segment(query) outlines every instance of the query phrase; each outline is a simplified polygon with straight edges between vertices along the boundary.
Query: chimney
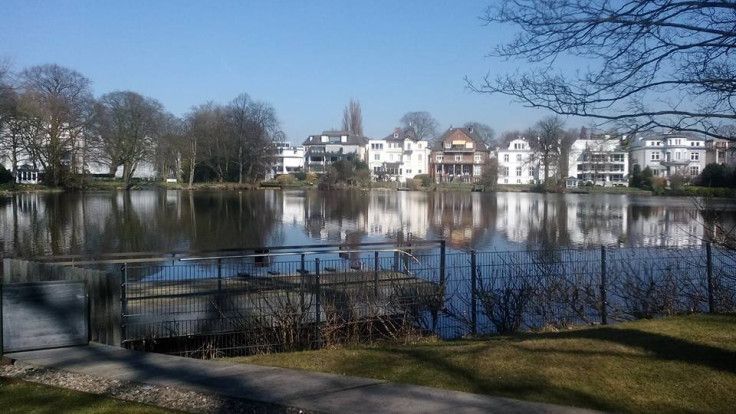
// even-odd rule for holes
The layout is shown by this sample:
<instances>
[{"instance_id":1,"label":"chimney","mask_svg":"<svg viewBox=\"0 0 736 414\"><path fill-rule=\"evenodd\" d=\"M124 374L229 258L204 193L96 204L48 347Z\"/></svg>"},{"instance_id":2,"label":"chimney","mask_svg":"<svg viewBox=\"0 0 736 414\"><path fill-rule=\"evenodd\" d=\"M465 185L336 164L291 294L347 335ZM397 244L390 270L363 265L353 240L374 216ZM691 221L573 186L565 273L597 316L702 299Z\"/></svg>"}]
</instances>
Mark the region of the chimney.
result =
<instances>
[{"instance_id":1,"label":"chimney","mask_svg":"<svg viewBox=\"0 0 736 414\"><path fill-rule=\"evenodd\" d=\"M471 133L472 135L473 131L474 131L472 126L471 125L468 129L470 134Z\"/></svg>"}]
</instances>

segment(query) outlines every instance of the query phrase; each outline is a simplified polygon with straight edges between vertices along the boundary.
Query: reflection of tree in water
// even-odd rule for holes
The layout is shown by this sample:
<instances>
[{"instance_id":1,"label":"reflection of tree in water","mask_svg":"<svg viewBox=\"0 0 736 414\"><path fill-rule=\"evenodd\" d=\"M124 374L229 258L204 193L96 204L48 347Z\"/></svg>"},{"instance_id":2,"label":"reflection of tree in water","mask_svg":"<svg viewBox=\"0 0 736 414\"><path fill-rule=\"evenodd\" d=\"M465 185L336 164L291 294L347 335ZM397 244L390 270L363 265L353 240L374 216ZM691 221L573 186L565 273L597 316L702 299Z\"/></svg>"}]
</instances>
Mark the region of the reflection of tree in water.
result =
<instances>
[{"instance_id":1,"label":"reflection of tree in water","mask_svg":"<svg viewBox=\"0 0 736 414\"><path fill-rule=\"evenodd\" d=\"M496 229L497 201L496 195L491 193L445 192L435 192L428 199L428 212L430 219L430 225L435 233L446 240L449 246L455 249L468 249L488 245L492 239Z\"/></svg>"},{"instance_id":2,"label":"reflection of tree in water","mask_svg":"<svg viewBox=\"0 0 736 414\"><path fill-rule=\"evenodd\" d=\"M541 198L537 198L532 202L531 209L528 219L529 234L527 240L527 246L529 250L539 250L547 252L554 252L560 248L569 246L571 242L568 227L568 208L567 204L563 198L555 194L546 194Z\"/></svg>"},{"instance_id":3,"label":"reflection of tree in water","mask_svg":"<svg viewBox=\"0 0 736 414\"><path fill-rule=\"evenodd\" d=\"M195 250L206 250L243 247L264 246L267 241L280 217L280 212L276 207L281 205L275 201L273 192L258 191L236 192L195 193L190 195L185 192L181 193L182 213L182 218L177 224L188 237L190 244L189 248Z\"/></svg>"},{"instance_id":4,"label":"reflection of tree in water","mask_svg":"<svg viewBox=\"0 0 736 414\"><path fill-rule=\"evenodd\" d=\"M310 237L321 239L324 230L327 234L327 241L342 242L341 235L345 233L353 234L353 239L359 236L361 240L365 235L365 229L367 225L368 209L371 194L363 191L308 191L305 196L305 230Z\"/></svg>"}]
</instances>

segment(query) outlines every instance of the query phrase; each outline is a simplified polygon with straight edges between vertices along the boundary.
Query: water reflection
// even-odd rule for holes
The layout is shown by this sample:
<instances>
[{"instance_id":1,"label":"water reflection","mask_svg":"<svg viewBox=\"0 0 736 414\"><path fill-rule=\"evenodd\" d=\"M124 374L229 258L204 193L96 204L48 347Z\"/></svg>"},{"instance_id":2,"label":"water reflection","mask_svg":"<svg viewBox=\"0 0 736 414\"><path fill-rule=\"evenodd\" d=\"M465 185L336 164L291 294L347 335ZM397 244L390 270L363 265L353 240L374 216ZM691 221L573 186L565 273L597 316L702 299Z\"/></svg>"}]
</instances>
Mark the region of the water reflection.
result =
<instances>
[{"instance_id":1,"label":"water reflection","mask_svg":"<svg viewBox=\"0 0 736 414\"><path fill-rule=\"evenodd\" d=\"M700 243L706 236L706 222L710 232L733 228L736 223L736 206L729 199L709 204L707 209L698 208L694 201L686 198L660 198L611 195L576 195L509 193L487 194L455 192L338 191L268 191L231 192L148 191L99 193L28 193L0 197L0 248L7 255L33 256L55 254L139 251L165 251L175 249L206 250L233 247L287 244L346 243L391 240L409 237L425 239L444 238L453 249L506 250L546 247L586 247L602 245L645 246L661 245L680 246Z\"/></svg>"}]
</instances>

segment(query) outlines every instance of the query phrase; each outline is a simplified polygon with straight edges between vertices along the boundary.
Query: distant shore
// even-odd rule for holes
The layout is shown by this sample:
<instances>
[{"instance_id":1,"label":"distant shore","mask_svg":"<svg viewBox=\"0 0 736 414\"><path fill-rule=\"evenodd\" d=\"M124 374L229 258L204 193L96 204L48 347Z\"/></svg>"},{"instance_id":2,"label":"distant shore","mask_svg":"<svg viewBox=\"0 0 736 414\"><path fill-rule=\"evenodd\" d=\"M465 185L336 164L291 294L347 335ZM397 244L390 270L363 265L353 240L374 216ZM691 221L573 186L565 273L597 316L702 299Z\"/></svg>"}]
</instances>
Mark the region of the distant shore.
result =
<instances>
[{"instance_id":1,"label":"distant shore","mask_svg":"<svg viewBox=\"0 0 736 414\"><path fill-rule=\"evenodd\" d=\"M736 198L736 190L727 188L714 188L691 186L687 186L676 191L670 189L658 194L652 191L631 187L612 187L590 186L571 188L565 188L549 191L542 190L539 185L498 185L495 189L483 191L488 193L504 192L545 193L574 194L611 194L653 196L710 197L727 198ZM118 180L94 180L80 188L70 188L50 187L43 185L17 185L7 184L0 186L0 194L25 193L53 193L71 191L89 192L102 191L122 191L126 189L122 182ZM282 189L286 190L305 189L317 189L318 185L314 183L300 182L288 184L282 184L274 182L240 183L226 182L202 182L193 184L192 191L244 191L268 189ZM425 192L464 191L468 192L485 190L477 185L462 183L433 184L427 187L411 188L398 187L396 182L375 182L368 186L344 185L333 186L332 190L351 190L368 191L372 190L393 191L421 191ZM130 190L164 189L173 190L189 190L187 183L167 183L141 180L133 183Z\"/></svg>"}]
</instances>

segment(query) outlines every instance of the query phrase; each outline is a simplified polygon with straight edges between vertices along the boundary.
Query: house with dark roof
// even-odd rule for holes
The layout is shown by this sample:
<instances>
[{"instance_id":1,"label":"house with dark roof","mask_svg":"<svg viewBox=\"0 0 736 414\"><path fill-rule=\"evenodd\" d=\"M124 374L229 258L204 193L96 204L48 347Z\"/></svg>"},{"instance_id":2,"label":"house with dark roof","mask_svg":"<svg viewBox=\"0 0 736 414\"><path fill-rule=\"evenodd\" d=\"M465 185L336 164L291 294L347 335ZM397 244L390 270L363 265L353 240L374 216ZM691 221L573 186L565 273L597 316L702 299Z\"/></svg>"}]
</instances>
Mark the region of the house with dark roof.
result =
<instances>
[{"instance_id":1,"label":"house with dark roof","mask_svg":"<svg viewBox=\"0 0 736 414\"><path fill-rule=\"evenodd\" d=\"M374 180L381 181L395 181L404 182L408 179L412 179L415 175L428 174L428 164L431 150L427 141L418 138L413 127L405 128L397 127L394 131L383 139L369 140L367 152L368 164Z\"/></svg>"},{"instance_id":2,"label":"house with dark roof","mask_svg":"<svg viewBox=\"0 0 736 414\"><path fill-rule=\"evenodd\" d=\"M333 163L342 160L346 160L350 161L355 160L366 161L366 147L368 142L368 138L356 135L346 131L324 131L320 134L316 135L310 135L303 143L305 155L304 169L308 172L322 173Z\"/></svg>"},{"instance_id":3,"label":"house with dark roof","mask_svg":"<svg viewBox=\"0 0 736 414\"><path fill-rule=\"evenodd\" d=\"M490 150L488 146L473 128L451 128L441 136L432 149L430 161L430 174L436 183L453 182L474 183L480 181L483 172L490 155Z\"/></svg>"}]
</instances>

